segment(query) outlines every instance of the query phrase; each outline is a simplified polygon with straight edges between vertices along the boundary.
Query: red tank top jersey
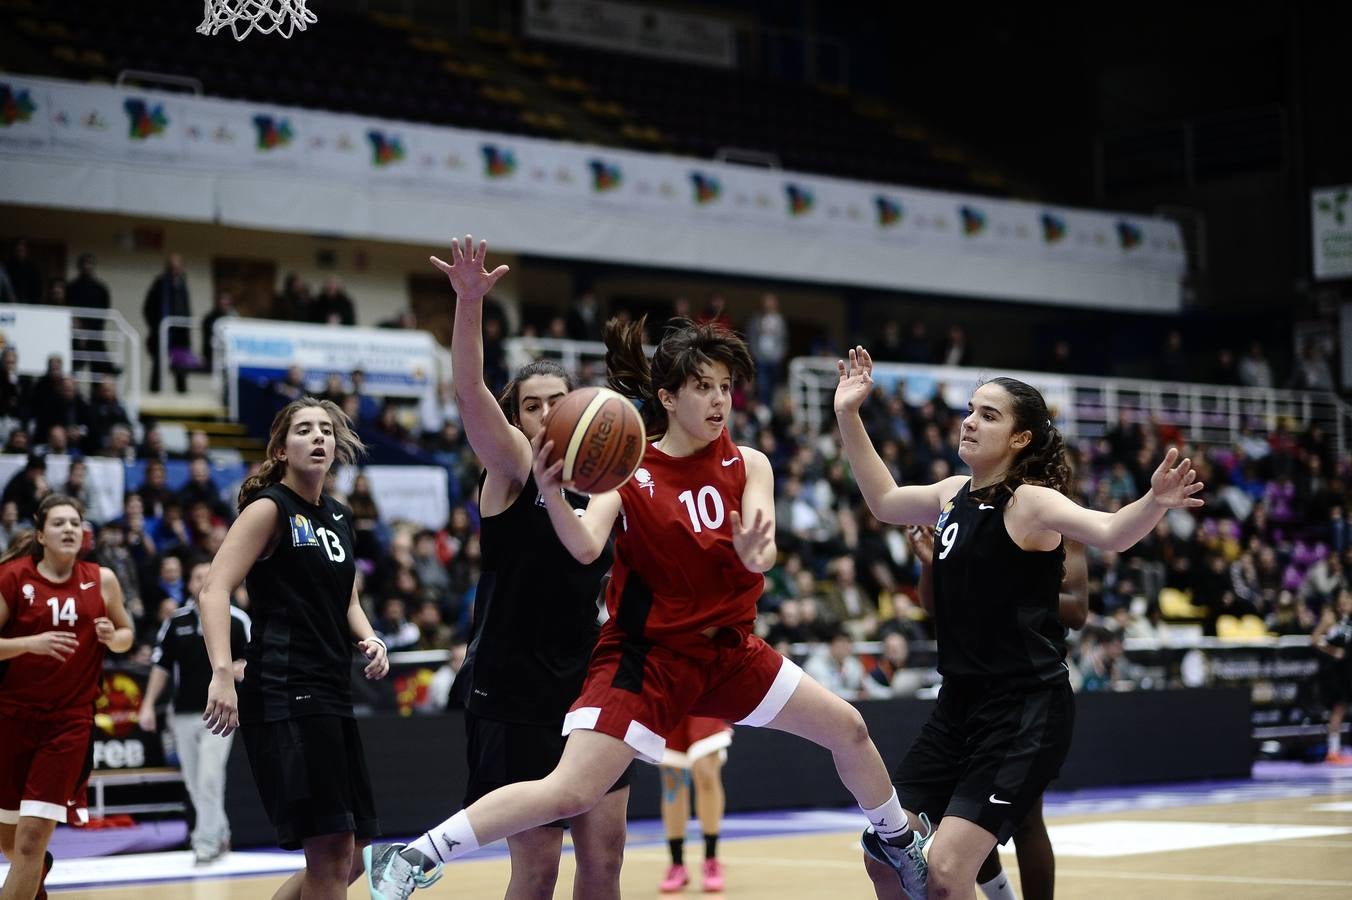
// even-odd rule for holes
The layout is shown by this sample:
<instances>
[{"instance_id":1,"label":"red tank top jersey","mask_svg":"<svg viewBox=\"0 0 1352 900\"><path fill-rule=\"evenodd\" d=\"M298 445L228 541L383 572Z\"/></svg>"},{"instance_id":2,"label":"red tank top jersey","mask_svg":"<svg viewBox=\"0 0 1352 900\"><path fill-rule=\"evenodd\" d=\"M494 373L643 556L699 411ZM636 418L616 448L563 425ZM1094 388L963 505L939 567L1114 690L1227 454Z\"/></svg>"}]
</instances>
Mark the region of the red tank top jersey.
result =
<instances>
[{"instance_id":1,"label":"red tank top jersey","mask_svg":"<svg viewBox=\"0 0 1352 900\"><path fill-rule=\"evenodd\" d=\"M690 457L671 457L649 444L640 467L620 489L622 509L611 580L607 588L607 606L615 625L626 633L658 640L665 636L696 633L717 625L748 633L753 626L757 602L764 590L763 575L749 571L739 559L732 541L731 511L740 511L746 476L744 459L725 429L718 439Z\"/></svg>"},{"instance_id":2,"label":"red tank top jersey","mask_svg":"<svg viewBox=\"0 0 1352 900\"><path fill-rule=\"evenodd\" d=\"M0 663L0 715L48 715L58 712L79 710L91 712L100 691L105 646L96 639L94 620L106 615L99 565L91 562L77 562L69 580L55 585L40 575L35 561L26 555L0 566L0 595L8 607L8 617L0 637L19 638L54 630L64 630L74 634L79 644L73 654L63 662L49 656L25 653Z\"/></svg>"}]
</instances>

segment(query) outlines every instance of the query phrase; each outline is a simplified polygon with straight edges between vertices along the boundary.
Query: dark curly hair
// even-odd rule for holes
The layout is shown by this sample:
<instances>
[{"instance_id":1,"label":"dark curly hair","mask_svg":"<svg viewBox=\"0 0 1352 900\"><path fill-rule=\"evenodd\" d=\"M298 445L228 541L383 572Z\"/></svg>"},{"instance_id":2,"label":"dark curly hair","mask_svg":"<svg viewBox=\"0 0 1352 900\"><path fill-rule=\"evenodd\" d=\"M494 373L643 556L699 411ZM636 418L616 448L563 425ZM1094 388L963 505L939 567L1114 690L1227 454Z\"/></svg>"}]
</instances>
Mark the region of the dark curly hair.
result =
<instances>
[{"instance_id":1,"label":"dark curly hair","mask_svg":"<svg viewBox=\"0 0 1352 900\"><path fill-rule=\"evenodd\" d=\"M658 399L659 388L674 393L678 392L703 364L724 363L735 382L750 381L754 374L755 366L746 344L740 336L716 322L697 323L681 318L669 322L650 362L644 351L642 342L647 316L635 322L624 322L613 318L604 325L602 338L607 348L606 362L609 386L620 394L639 402L646 432L651 435L660 434L667 429L667 412Z\"/></svg>"},{"instance_id":2,"label":"dark curly hair","mask_svg":"<svg viewBox=\"0 0 1352 900\"><path fill-rule=\"evenodd\" d=\"M510 424L519 428L520 424L519 404L520 400L520 388L523 382L532 377L539 376L554 376L563 379L567 393L577 389L576 380L572 373L558 362L550 359L539 359L524 365L516 372L515 376L505 387L497 399L500 407Z\"/></svg>"},{"instance_id":3,"label":"dark curly hair","mask_svg":"<svg viewBox=\"0 0 1352 900\"><path fill-rule=\"evenodd\" d=\"M1037 389L1021 381L1006 377L996 377L984 383L1001 386L1011 396L1011 412L1014 420L1013 434L1028 430L1031 434L1031 440L1017 455L998 487L1012 494L1022 483L1044 486L1069 496L1072 484L1072 475L1067 456L1067 448L1063 437L1053 423L1044 398Z\"/></svg>"}]
</instances>

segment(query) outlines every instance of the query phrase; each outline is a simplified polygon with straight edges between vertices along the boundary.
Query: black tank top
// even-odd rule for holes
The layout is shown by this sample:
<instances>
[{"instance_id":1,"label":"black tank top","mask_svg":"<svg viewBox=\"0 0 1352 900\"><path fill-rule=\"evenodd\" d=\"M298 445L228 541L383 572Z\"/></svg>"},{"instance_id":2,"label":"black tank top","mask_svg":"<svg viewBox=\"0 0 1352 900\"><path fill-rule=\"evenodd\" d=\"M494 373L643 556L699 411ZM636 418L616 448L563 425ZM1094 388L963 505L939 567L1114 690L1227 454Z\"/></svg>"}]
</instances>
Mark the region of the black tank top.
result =
<instances>
[{"instance_id":1,"label":"black tank top","mask_svg":"<svg viewBox=\"0 0 1352 900\"><path fill-rule=\"evenodd\" d=\"M1004 514L1011 497L1002 487L970 493L970 479L944 508L937 523L933 575L940 673L947 679L997 679L1003 686L1018 687L1064 683L1067 679L1065 631L1058 618L1060 584L1063 576L1064 545L1046 553L1022 550L1011 540L1004 523Z\"/></svg>"},{"instance_id":2,"label":"black tank top","mask_svg":"<svg viewBox=\"0 0 1352 900\"><path fill-rule=\"evenodd\" d=\"M245 676L239 690L241 721L271 722L309 715L352 716L351 675L354 641L346 618L355 576L354 542L350 509L325 494L316 506L280 483L263 488L251 502L268 497L278 508L278 539L271 555L254 563L246 579L252 624Z\"/></svg>"},{"instance_id":3,"label":"black tank top","mask_svg":"<svg viewBox=\"0 0 1352 900\"><path fill-rule=\"evenodd\" d=\"M453 688L472 714L515 723L556 726L579 694L598 633L598 599L603 577L613 561L610 544L592 564L582 565L565 548L555 532L532 474L513 503L501 513L481 519L482 572L476 592L472 637L464 666ZM586 509L586 497L564 492L570 504L577 510Z\"/></svg>"}]
</instances>

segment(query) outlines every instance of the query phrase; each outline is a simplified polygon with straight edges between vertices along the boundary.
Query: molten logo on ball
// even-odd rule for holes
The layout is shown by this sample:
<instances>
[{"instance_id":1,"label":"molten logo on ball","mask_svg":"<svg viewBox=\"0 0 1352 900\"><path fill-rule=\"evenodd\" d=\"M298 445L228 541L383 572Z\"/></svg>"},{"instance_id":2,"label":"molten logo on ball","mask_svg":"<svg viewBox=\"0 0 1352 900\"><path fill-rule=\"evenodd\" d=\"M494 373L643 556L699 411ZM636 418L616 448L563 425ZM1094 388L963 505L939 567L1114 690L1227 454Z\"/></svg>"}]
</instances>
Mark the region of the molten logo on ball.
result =
<instances>
[{"instance_id":1,"label":"molten logo on ball","mask_svg":"<svg viewBox=\"0 0 1352 900\"><path fill-rule=\"evenodd\" d=\"M601 468L601 460L607 449L611 433L614 428L617 415L617 411L604 409L594 419L595 424L586 441L582 459L575 464L574 478L591 479Z\"/></svg>"}]
</instances>

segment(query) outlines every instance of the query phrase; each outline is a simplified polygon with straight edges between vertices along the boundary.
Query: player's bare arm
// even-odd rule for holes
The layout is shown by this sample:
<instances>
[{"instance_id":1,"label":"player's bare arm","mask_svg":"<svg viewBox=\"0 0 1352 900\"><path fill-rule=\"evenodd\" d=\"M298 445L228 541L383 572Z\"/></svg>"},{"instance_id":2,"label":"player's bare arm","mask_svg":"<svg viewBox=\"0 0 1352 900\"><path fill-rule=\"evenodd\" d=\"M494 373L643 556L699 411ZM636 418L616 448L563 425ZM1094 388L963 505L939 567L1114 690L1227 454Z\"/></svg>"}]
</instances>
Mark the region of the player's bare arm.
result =
<instances>
[{"instance_id":1,"label":"player's bare arm","mask_svg":"<svg viewBox=\"0 0 1352 900\"><path fill-rule=\"evenodd\" d=\"M485 269L487 242L481 240L476 248L471 235L466 235L463 241L451 241L450 263L433 256L430 261L446 275L456 293L455 319L452 340L452 382L466 437L491 477L516 485L523 484L531 468L531 449L525 435L510 423L483 378L482 299L510 269L503 264L490 272Z\"/></svg>"},{"instance_id":2,"label":"player's bare arm","mask_svg":"<svg viewBox=\"0 0 1352 900\"><path fill-rule=\"evenodd\" d=\"M238 702L234 682L233 656L230 639L230 596L247 575L254 564L265 555L274 538L277 526L278 508L274 501L264 496L246 506L229 530L212 564L198 601L200 618L213 674L203 718L211 732L225 736L238 728Z\"/></svg>"},{"instance_id":3,"label":"player's bare arm","mask_svg":"<svg viewBox=\"0 0 1352 900\"><path fill-rule=\"evenodd\" d=\"M134 640L134 632L129 615L126 610L123 592L114 572L106 567L100 567L101 590L108 616L95 619L96 637L113 652L122 653L130 649Z\"/></svg>"},{"instance_id":4,"label":"player's bare arm","mask_svg":"<svg viewBox=\"0 0 1352 900\"><path fill-rule=\"evenodd\" d=\"M621 507L618 490L591 495L587 508L580 517L561 493L565 485L559 480L563 464L562 459L549 463L554 443L545 439L545 432L542 428L532 443L535 452L533 468L537 486L556 533L565 547L574 558L585 565L595 561L603 551Z\"/></svg>"}]
</instances>

